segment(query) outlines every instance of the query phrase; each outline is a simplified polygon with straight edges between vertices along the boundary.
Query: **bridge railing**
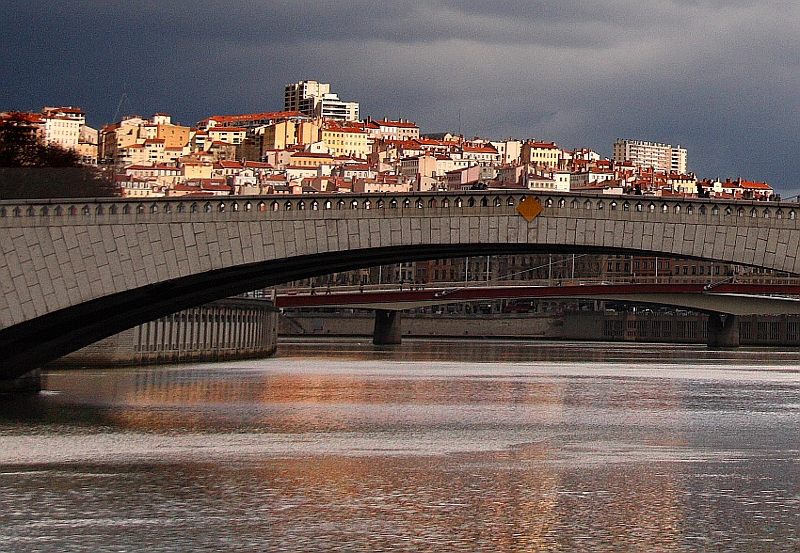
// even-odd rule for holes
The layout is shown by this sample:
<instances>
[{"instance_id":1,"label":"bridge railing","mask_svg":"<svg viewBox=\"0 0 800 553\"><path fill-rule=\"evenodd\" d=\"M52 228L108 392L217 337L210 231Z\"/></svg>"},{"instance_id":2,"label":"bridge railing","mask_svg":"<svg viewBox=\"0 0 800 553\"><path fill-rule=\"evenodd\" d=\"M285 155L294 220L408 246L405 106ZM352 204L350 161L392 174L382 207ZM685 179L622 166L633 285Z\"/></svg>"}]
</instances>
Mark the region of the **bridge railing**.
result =
<instances>
[{"instance_id":1,"label":"bridge railing","mask_svg":"<svg viewBox=\"0 0 800 553\"><path fill-rule=\"evenodd\" d=\"M0 227L101 223L194 221L199 220L250 220L346 216L343 212L371 210L374 217L381 209L386 217L411 212L415 215L459 211L467 214L479 209L481 214L512 213L525 197L532 196L542 205L544 215L569 214L576 217L645 220L657 221L666 218L720 220L737 221L736 225L797 228L799 203L706 198L592 194L554 191L546 192L538 190L496 191L477 191L422 192L398 194L324 194L253 196L187 196L171 198L127 198L8 200L0 201Z\"/></svg>"}]
</instances>

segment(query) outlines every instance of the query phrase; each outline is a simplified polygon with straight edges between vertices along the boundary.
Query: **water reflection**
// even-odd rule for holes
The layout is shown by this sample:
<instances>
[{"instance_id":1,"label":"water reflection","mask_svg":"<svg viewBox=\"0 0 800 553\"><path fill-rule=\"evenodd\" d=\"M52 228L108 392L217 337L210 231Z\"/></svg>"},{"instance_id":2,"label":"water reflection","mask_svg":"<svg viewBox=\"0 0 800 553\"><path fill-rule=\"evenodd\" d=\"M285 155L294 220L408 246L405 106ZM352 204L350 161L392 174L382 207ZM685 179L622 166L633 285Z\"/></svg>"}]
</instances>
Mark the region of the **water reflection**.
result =
<instances>
[{"instance_id":1,"label":"water reflection","mask_svg":"<svg viewBox=\"0 0 800 553\"><path fill-rule=\"evenodd\" d=\"M795 550L800 517L798 429L800 425L800 353L767 350L709 351L704 348L589 344L414 342L392 350L354 341L285 343L275 358L260 361L123 370L48 373L46 394L0 405L0 543L13 544L12 550L173 551L267 550L318 551L616 551Z\"/></svg>"}]
</instances>

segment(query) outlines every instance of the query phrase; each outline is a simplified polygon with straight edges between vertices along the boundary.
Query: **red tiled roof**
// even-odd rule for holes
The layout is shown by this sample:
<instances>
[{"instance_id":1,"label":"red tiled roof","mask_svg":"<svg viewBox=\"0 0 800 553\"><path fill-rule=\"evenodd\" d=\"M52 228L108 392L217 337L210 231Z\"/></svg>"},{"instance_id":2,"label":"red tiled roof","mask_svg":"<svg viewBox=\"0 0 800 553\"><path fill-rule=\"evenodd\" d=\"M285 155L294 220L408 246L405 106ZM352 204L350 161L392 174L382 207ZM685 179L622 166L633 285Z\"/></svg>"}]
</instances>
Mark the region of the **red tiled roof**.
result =
<instances>
[{"instance_id":1,"label":"red tiled roof","mask_svg":"<svg viewBox=\"0 0 800 553\"><path fill-rule=\"evenodd\" d=\"M271 164L262 162L249 161L245 161L244 164L245 167L257 169L272 169L273 167Z\"/></svg>"},{"instance_id":2,"label":"red tiled roof","mask_svg":"<svg viewBox=\"0 0 800 553\"><path fill-rule=\"evenodd\" d=\"M742 188L760 190L772 190L772 187L766 183L747 181L741 181L740 185Z\"/></svg>"},{"instance_id":3,"label":"red tiled roof","mask_svg":"<svg viewBox=\"0 0 800 553\"><path fill-rule=\"evenodd\" d=\"M334 159L330 154L319 152L308 152L302 151L304 152L297 152L291 155L291 157L302 157L321 158Z\"/></svg>"},{"instance_id":4,"label":"red tiled roof","mask_svg":"<svg viewBox=\"0 0 800 553\"><path fill-rule=\"evenodd\" d=\"M229 123L265 120L286 119L294 117L307 117L298 111L281 111L277 112L265 112L248 114L219 116L212 116L199 122L202 123L207 123L213 120L220 123Z\"/></svg>"},{"instance_id":5,"label":"red tiled roof","mask_svg":"<svg viewBox=\"0 0 800 553\"><path fill-rule=\"evenodd\" d=\"M30 123L43 123L42 117L38 114L18 112L4 112L0 118L1 119L22 121Z\"/></svg>"},{"instance_id":6,"label":"red tiled roof","mask_svg":"<svg viewBox=\"0 0 800 553\"><path fill-rule=\"evenodd\" d=\"M229 127L212 127L208 129L207 133L218 133L239 132L247 132L247 129L240 127Z\"/></svg>"},{"instance_id":7,"label":"red tiled roof","mask_svg":"<svg viewBox=\"0 0 800 553\"><path fill-rule=\"evenodd\" d=\"M395 121L383 120L381 121L375 121L378 125L387 127L406 128L417 128L417 124L409 122Z\"/></svg>"},{"instance_id":8,"label":"red tiled roof","mask_svg":"<svg viewBox=\"0 0 800 553\"><path fill-rule=\"evenodd\" d=\"M478 153L482 153L499 154L495 148L488 146L483 146L463 145L463 151L466 152Z\"/></svg>"},{"instance_id":9,"label":"red tiled roof","mask_svg":"<svg viewBox=\"0 0 800 553\"><path fill-rule=\"evenodd\" d=\"M556 145L555 143L539 142L531 142L530 145L537 148L544 149L559 149Z\"/></svg>"},{"instance_id":10,"label":"red tiled roof","mask_svg":"<svg viewBox=\"0 0 800 553\"><path fill-rule=\"evenodd\" d=\"M56 108L52 111L59 111L57 112L67 113L80 114L85 115L84 111L78 108L68 107L63 107L61 108Z\"/></svg>"}]
</instances>

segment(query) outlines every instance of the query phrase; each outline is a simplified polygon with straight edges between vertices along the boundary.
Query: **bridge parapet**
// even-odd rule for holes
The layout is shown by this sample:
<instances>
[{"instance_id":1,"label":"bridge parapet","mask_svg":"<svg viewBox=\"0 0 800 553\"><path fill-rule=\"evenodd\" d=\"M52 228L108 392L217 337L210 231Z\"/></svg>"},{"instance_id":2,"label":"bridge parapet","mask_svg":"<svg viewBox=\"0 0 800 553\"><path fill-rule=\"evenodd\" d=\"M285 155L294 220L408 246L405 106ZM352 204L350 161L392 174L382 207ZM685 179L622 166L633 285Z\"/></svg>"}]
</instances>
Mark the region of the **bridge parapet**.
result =
<instances>
[{"instance_id":1,"label":"bridge parapet","mask_svg":"<svg viewBox=\"0 0 800 553\"><path fill-rule=\"evenodd\" d=\"M476 191L424 192L404 194L316 194L312 195L234 196L155 198L106 198L86 199L0 200L0 227L33 226L45 226L94 223L172 222L176 221L294 219L319 217L336 213L337 219L343 212L365 210L384 210L388 217L395 217L409 209L419 214L455 210L501 212L513 211L522 199L531 195L542 204L544 217L567 213L587 218L594 212L601 212L595 218L640 221L697 222L736 221L747 226L793 228L799 227L786 221L796 221L800 207L798 203L706 198L633 196L522 190L518 191Z\"/></svg>"}]
</instances>

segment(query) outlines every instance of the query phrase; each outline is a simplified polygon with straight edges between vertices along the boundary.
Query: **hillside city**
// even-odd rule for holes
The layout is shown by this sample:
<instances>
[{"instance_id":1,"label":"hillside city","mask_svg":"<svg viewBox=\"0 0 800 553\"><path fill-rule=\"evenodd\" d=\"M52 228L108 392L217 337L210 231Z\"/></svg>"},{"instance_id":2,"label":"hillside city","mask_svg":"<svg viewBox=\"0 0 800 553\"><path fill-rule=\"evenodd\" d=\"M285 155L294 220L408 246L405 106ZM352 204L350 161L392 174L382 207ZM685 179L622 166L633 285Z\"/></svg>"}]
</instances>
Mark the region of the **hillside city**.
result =
<instances>
[{"instance_id":1,"label":"hillside city","mask_svg":"<svg viewBox=\"0 0 800 553\"><path fill-rule=\"evenodd\" d=\"M613 194L630 193L659 196L708 194L720 198L771 199L774 190L766 183L743 180L699 179L687 170L687 152L679 146L637 140L619 139L613 145L613 159L606 159L590 149L567 150L545 140L492 139L423 134L416 124L407 120L360 119L358 102L346 102L330 91L330 85L313 81L303 81L285 86L284 111L230 115L215 115L199 121L194 128L172 123L172 117L161 112L148 119L131 115L98 130L87 127L85 111L71 107L46 107L39 113L0 112L0 119L23 115L45 141L79 153L84 163L112 169L115 192L122 197L170 197L192 195L247 195L316 193L380 193L472 189L525 189L563 191L593 191Z\"/></svg>"},{"instance_id":2,"label":"hillside city","mask_svg":"<svg viewBox=\"0 0 800 553\"><path fill-rule=\"evenodd\" d=\"M762 200L780 199L767 183L737 179L701 179L687 170L687 151L679 146L639 140L617 139L610 160L589 149L567 150L548 140L467 138L450 134L424 134L413 121L361 118L358 102L342 101L325 82L302 81L285 85L284 111L210 116L191 127L173 123L170 114L158 113L148 119L131 115L97 130L86 126L86 112L75 107L46 107L39 113L1 112L0 121L15 119L35 128L40 140L76 152L84 164L97 167L110 176L114 194L125 199L191 196L340 193L392 193L464 190L502 190L567 191L666 197L670 196ZM333 275L304 284L312 285L390 283L423 283L439 281L513 279L517 280L593 278L651 282L667 277L683 283L739 274L742 268L709 263L634 256L555 256L522 255L499 259L435 260Z\"/></svg>"}]
</instances>

